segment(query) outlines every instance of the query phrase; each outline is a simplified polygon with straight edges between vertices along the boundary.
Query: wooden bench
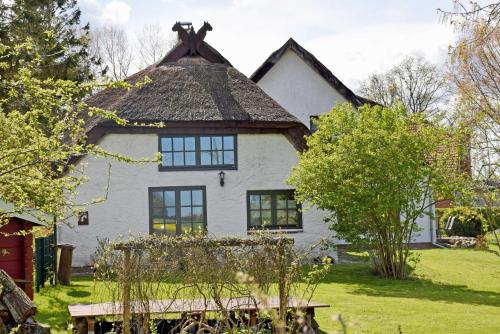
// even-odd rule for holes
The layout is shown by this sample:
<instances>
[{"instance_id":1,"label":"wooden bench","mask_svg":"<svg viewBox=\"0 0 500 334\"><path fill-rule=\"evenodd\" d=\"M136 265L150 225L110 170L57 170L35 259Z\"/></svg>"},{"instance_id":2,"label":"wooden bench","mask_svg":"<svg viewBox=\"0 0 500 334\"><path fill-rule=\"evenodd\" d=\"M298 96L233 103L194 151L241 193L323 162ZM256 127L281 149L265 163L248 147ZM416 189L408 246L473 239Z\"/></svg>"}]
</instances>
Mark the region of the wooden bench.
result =
<instances>
[{"instance_id":1,"label":"wooden bench","mask_svg":"<svg viewBox=\"0 0 500 334\"><path fill-rule=\"evenodd\" d=\"M68 306L69 312L71 316L73 327L80 334L94 334L95 330L96 317L117 316L122 314L122 303L106 302L108 303L86 304L74 304ZM176 314L214 312L222 310L213 300L193 299L177 299L175 300L158 300L149 302L149 310L150 314ZM240 311L247 312L250 316L250 325L257 324L257 311L266 307L269 309L279 309L279 299L276 297L269 298L264 306L259 300L255 301L246 297L239 298L230 298L221 300L224 309L232 311ZM301 309L306 315L307 321L313 321L315 315L314 308L322 308L329 307L329 305L310 301L309 302L294 298L289 298L288 304L288 308L293 309ZM131 302L131 314L141 314L142 307L140 302Z\"/></svg>"}]
</instances>

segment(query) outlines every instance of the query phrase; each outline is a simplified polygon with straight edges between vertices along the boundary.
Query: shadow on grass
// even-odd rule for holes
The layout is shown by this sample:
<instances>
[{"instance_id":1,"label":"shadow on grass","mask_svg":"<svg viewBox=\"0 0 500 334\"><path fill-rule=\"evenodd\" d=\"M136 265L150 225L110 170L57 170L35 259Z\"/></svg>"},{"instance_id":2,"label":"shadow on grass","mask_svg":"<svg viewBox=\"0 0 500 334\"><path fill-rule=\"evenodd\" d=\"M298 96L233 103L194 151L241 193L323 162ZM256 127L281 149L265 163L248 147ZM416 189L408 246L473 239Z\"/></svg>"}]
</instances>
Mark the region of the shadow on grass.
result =
<instances>
[{"instance_id":1,"label":"shadow on grass","mask_svg":"<svg viewBox=\"0 0 500 334\"><path fill-rule=\"evenodd\" d=\"M500 307L500 293L488 291L473 290L464 285L456 285L434 282L432 280L416 277L405 280L390 280L375 276L367 264L342 264L334 266L332 271L321 283L335 283L354 286L350 293L370 296L424 299L435 301L480 305L496 306Z\"/></svg>"},{"instance_id":2,"label":"shadow on grass","mask_svg":"<svg viewBox=\"0 0 500 334\"><path fill-rule=\"evenodd\" d=\"M55 332L66 332L70 319L68 308L68 304L88 303L92 293L89 289L94 289L90 285L92 278L85 277L76 279L68 286L59 285L55 286L48 285L35 295L35 303L38 309L36 316L36 320L42 323L50 325L54 333ZM87 282L90 284L85 284Z\"/></svg>"},{"instance_id":3,"label":"shadow on grass","mask_svg":"<svg viewBox=\"0 0 500 334\"><path fill-rule=\"evenodd\" d=\"M50 325L51 329L59 332L67 330L69 323L70 316L69 314L68 307L69 303L63 299L52 296L48 301L48 304L43 306L49 309L44 309L43 312L38 311L36 315L36 320L41 323L45 324Z\"/></svg>"},{"instance_id":4,"label":"shadow on grass","mask_svg":"<svg viewBox=\"0 0 500 334\"><path fill-rule=\"evenodd\" d=\"M90 292L86 291L71 290L67 292L67 294L68 296L78 298L82 298L90 296L91 294Z\"/></svg>"}]
</instances>

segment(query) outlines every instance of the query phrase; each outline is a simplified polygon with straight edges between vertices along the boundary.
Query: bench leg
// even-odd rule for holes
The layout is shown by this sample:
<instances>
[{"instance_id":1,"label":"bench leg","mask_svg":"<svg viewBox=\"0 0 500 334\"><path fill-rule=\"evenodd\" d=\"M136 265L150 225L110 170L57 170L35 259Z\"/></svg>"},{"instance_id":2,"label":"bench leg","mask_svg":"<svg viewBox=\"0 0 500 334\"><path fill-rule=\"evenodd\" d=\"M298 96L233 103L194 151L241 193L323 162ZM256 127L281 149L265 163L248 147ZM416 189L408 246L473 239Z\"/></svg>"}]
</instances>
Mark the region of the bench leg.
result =
<instances>
[{"instance_id":1,"label":"bench leg","mask_svg":"<svg viewBox=\"0 0 500 334\"><path fill-rule=\"evenodd\" d=\"M87 333L90 334L95 334L95 318L93 317L88 317L86 318L87 322Z\"/></svg>"},{"instance_id":2,"label":"bench leg","mask_svg":"<svg viewBox=\"0 0 500 334\"><path fill-rule=\"evenodd\" d=\"M258 322L257 319L257 312L254 310L250 310L249 314L250 318L250 326L256 326Z\"/></svg>"}]
</instances>

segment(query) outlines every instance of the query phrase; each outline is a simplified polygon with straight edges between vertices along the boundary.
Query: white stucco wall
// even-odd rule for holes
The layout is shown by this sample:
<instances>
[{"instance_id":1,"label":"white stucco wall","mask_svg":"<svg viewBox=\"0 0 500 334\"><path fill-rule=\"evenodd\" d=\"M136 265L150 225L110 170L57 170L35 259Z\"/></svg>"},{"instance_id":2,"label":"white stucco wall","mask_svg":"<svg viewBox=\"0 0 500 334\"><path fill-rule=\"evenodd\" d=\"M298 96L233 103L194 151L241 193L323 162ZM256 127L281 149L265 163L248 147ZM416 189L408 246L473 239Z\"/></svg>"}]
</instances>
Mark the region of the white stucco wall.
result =
<instances>
[{"instance_id":1,"label":"white stucco wall","mask_svg":"<svg viewBox=\"0 0 500 334\"><path fill-rule=\"evenodd\" d=\"M283 55L277 62L257 83L264 91L288 111L297 117L302 123L308 127L310 126L310 116L316 116L329 111L338 103L348 102L348 101L319 74L305 62L293 51L289 49ZM414 233L412 242L417 243L426 243L435 241L435 221L428 216L424 215L418 219L419 231ZM345 244L343 240L338 240L338 244Z\"/></svg>"},{"instance_id":2,"label":"white stucco wall","mask_svg":"<svg viewBox=\"0 0 500 334\"><path fill-rule=\"evenodd\" d=\"M293 50L287 50L279 60L257 83L264 91L288 111L293 114L308 127L310 126L309 116L316 116L329 111L333 108L336 103L346 102L346 99L338 92L322 77L299 57Z\"/></svg>"},{"instance_id":3,"label":"white stucco wall","mask_svg":"<svg viewBox=\"0 0 500 334\"><path fill-rule=\"evenodd\" d=\"M90 206L88 210L90 224L86 226L79 226L73 221L72 227L62 226L59 230L59 242L76 245L72 264L76 266L88 265L90 256L97 246L97 237L114 239L120 235L149 233L149 216L148 187L179 186L206 186L207 208L207 227L210 235L232 235L247 236L247 226L246 190L293 189L284 182L291 168L297 161L296 151L289 141L281 134L239 134L237 142L238 148L238 170L227 170L224 188L219 185L219 170L203 171L179 171L159 172L157 164L129 164L106 160L86 157L78 165L91 179L79 188L78 202L81 203L104 195L108 180L108 163L112 164L108 196L104 203ZM158 151L158 136L153 134L109 134L104 137L100 145L111 152L123 153L136 158L153 156ZM315 209L310 209L303 212L303 232L291 234L299 247L304 247L332 234L323 221L325 213Z\"/></svg>"}]
</instances>

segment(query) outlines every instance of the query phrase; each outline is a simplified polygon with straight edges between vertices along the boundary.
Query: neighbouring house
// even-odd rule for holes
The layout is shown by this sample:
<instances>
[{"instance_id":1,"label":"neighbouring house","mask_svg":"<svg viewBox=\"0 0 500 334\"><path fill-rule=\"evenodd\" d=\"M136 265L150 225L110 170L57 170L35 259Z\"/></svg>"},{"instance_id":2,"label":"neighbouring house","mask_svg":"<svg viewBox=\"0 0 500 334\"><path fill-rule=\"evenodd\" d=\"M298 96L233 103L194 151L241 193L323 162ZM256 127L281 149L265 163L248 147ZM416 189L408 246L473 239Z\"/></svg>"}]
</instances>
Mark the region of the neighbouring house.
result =
<instances>
[{"instance_id":1,"label":"neighbouring house","mask_svg":"<svg viewBox=\"0 0 500 334\"><path fill-rule=\"evenodd\" d=\"M368 101L352 92L312 55L291 39L270 57L249 79L232 66L218 51L202 40L211 26L207 23L196 33L177 24L173 27L179 34L179 42L163 59L128 78L128 82L137 82L148 76L152 82L140 88L128 90L107 89L92 96L87 102L91 105L115 111L119 116L133 123L165 122L165 127L121 126L96 118L88 120L88 140L108 150L136 158L151 157L160 152L162 163L129 164L105 158L83 157L76 162L77 171L88 176L90 180L79 188L78 201L84 203L106 195L106 201L101 204L93 205L69 226L58 228L59 240L76 246L73 259L76 266L88 265L90 257L98 245L98 239L113 239L121 235L159 233L174 235L205 229L209 235L227 235L246 236L259 229L289 233L299 247L306 247L333 235L323 220L328 214L313 207L303 209L294 199L294 189L286 183L290 170L297 162L297 153L305 148L304 136L310 134L310 119L330 110L336 103L347 101L357 107ZM419 222L422 229L413 241L419 244L429 244L433 241L432 220L424 216Z\"/></svg>"}]
</instances>

